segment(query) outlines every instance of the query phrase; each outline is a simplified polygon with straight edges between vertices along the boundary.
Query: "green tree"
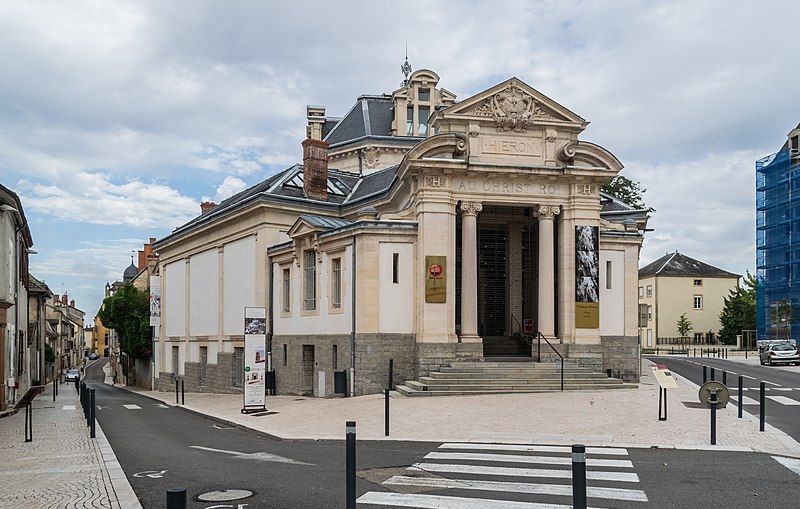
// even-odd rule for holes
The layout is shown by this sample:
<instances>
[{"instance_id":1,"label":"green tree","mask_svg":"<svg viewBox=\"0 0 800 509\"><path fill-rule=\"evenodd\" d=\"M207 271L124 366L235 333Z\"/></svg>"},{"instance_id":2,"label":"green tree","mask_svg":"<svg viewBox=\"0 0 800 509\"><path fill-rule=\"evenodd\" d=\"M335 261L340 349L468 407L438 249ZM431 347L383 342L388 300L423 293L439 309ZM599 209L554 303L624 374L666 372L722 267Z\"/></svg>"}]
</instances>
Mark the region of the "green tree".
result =
<instances>
[{"instance_id":1,"label":"green tree","mask_svg":"<svg viewBox=\"0 0 800 509\"><path fill-rule=\"evenodd\" d=\"M683 313L678 320L676 324L677 330L681 337L683 338L687 337L689 333L693 328L693 327L689 319L687 318L685 313Z\"/></svg>"},{"instance_id":2,"label":"green tree","mask_svg":"<svg viewBox=\"0 0 800 509\"><path fill-rule=\"evenodd\" d=\"M46 343L45 346L45 362L50 363L54 363L55 361L55 353L53 349L50 345Z\"/></svg>"},{"instance_id":3,"label":"green tree","mask_svg":"<svg viewBox=\"0 0 800 509\"><path fill-rule=\"evenodd\" d=\"M721 342L725 344L735 344L737 335L741 335L743 330L756 330L756 281L754 276L748 271L743 279L742 285L730 291L728 296L724 298L724 306L719 318L721 326L719 334Z\"/></svg>"},{"instance_id":4,"label":"green tree","mask_svg":"<svg viewBox=\"0 0 800 509\"><path fill-rule=\"evenodd\" d=\"M140 290L132 285L128 284L123 286L112 296L105 299L97 316L105 326L115 330L119 339L120 350L133 358L149 359L151 354L151 334L149 322L149 292Z\"/></svg>"},{"instance_id":5,"label":"green tree","mask_svg":"<svg viewBox=\"0 0 800 509\"><path fill-rule=\"evenodd\" d=\"M618 175L609 182L600 187L602 191L613 196L628 205L637 209L645 209L652 212L655 210L647 207L644 202L643 196L646 191L639 183L620 175Z\"/></svg>"}]
</instances>

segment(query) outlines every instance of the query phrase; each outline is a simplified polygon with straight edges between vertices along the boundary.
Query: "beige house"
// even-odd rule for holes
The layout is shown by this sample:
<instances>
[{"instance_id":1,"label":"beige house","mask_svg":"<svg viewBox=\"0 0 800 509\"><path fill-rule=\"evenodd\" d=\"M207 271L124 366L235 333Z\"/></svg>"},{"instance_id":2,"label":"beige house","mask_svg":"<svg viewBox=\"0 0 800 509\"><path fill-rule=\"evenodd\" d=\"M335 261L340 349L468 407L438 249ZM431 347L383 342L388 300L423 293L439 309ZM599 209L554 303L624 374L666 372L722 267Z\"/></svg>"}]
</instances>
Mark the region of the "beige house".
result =
<instances>
[{"instance_id":1,"label":"beige house","mask_svg":"<svg viewBox=\"0 0 800 509\"><path fill-rule=\"evenodd\" d=\"M157 375L163 389L170 387L173 374L184 378L188 390L235 392L241 390L244 306L262 306L268 309L268 347L279 393L327 396L334 393L334 373L345 375L352 394L376 393L385 386L388 361L393 358L397 380L411 380L455 361L531 356L530 340L540 332L568 358L597 370L612 369L627 380L638 380L637 295L638 256L648 215L599 192L600 186L618 174L623 165L606 149L578 138L589 122L514 77L460 102L440 85L437 73L418 69L392 94L361 96L343 118L326 117L324 107L310 105L302 161L217 205L204 203L201 215L155 243L161 278L161 326L154 352Z\"/></svg>"},{"instance_id":2,"label":"beige house","mask_svg":"<svg viewBox=\"0 0 800 509\"><path fill-rule=\"evenodd\" d=\"M667 254L639 270L639 286L638 291L640 307L639 335L643 347L650 347L663 344L681 344L681 340L677 328L677 323L683 313L691 323L692 328L687 337L692 344L715 344L720 327L719 317L724 305L724 298L728 296L730 291L738 286L739 276L676 252Z\"/></svg>"}]
</instances>

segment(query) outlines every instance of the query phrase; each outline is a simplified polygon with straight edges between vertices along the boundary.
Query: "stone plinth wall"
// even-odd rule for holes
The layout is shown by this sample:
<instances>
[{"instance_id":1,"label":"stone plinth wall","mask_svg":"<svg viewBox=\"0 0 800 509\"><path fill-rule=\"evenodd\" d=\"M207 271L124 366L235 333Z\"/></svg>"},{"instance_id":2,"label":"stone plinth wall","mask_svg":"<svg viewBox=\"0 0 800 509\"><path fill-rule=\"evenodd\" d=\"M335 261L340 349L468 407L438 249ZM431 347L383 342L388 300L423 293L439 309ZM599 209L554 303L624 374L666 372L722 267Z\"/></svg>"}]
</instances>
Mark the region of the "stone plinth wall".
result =
<instances>
[{"instance_id":1,"label":"stone plinth wall","mask_svg":"<svg viewBox=\"0 0 800 509\"><path fill-rule=\"evenodd\" d=\"M388 387L389 360L393 359L394 385L404 384L406 380L416 379L415 346L417 337L413 334L356 334L356 355L355 394L359 395L379 393Z\"/></svg>"},{"instance_id":2,"label":"stone plinth wall","mask_svg":"<svg viewBox=\"0 0 800 509\"><path fill-rule=\"evenodd\" d=\"M604 372L608 369L612 369L612 377L621 378L626 382L639 382L639 361L638 338L634 336L601 336L601 344L569 344L569 360L598 372Z\"/></svg>"},{"instance_id":3,"label":"stone plinth wall","mask_svg":"<svg viewBox=\"0 0 800 509\"><path fill-rule=\"evenodd\" d=\"M418 366L417 377L427 376L433 371L439 371L443 366L447 366L456 362L479 362L483 360L483 347L482 343L416 343L417 364Z\"/></svg>"},{"instance_id":4,"label":"stone plinth wall","mask_svg":"<svg viewBox=\"0 0 800 509\"><path fill-rule=\"evenodd\" d=\"M308 335L274 336L272 340L272 359L273 367L276 373L276 384L277 394L286 395L300 395L317 396L319 391L319 371L325 371L325 397L341 396L334 394L334 371L347 371L348 383L349 388L350 346L350 334L340 334L338 335ZM303 345L309 345L314 347L314 356L313 377L309 381L303 369ZM334 344L336 348L336 359L334 365Z\"/></svg>"},{"instance_id":5,"label":"stone plinth wall","mask_svg":"<svg viewBox=\"0 0 800 509\"><path fill-rule=\"evenodd\" d=\"M184 362L184 374L177 378L184 381L184 388L186 392L192 392L229 394L242 393L242 388L233 386L232 370L233 366L233 353L218 352L216 364L207 363L206 368L206 379L204 385L200 385L200 362ZM164 392L174 392L176 386L171 372L161 372L156 379L156 389Z\"/></svg>"}]
</instances>

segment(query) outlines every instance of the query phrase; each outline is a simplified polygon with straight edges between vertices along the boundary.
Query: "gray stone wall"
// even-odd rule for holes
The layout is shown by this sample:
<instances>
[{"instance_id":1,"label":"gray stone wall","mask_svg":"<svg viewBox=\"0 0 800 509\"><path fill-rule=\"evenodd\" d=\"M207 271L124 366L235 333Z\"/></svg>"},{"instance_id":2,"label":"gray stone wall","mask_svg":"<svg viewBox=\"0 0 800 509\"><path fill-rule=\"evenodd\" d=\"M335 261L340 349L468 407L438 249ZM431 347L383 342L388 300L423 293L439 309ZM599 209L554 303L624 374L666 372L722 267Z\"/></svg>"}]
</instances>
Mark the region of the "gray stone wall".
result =
<instances>
[{"instance_id":1,"label":"gray stone wall","mask_svg":"<svg viewBox=\"0 0 800 509\"><path fill-rule=\"evenodd\" d=\"M355 395L373 394L382 392L388 385L389 360L393 359L394 384L397 385L416 378L416 369L415 354L416 336L412 334L356 334Z\"/></svg>"},{"instance_id":2,"label":"gray stone wall","mask_svg":"<svg viewBox=\"0 0 800 509\"><path fill-rule=\"evenodd\" d=\"M334 371L347 371L349 378L350 355L350 335L308 335L274 336L272 342L272 360L276 375L276 384L277 394L290 395L318 395L319 371L325 371L325 397L331 397L340 396L334 394ZM304 375L303 366L303 345L310 345L314 347L314 369L313 380L310 386ZM336 345L336 365L334 368L333 350Z\"/></svg>"},{"instance_id":3,"label":"gray stone wall","mask_svg":"<svg viewBox=\"0 0 800 509\"><path fill-rule=\"evenodd\" d=\"M184 374L178 377L184 384L185 392L192 392L230 394L242 393L242 388L232 386L233 353L219 352L216 364L207 363L206 368L206 381L205 385L200 385L200 367L199 362L184 362ZM163 392L174 392L175 386L171 372L161 372L156 379L156 389Z\"/></svg>"},{"instance_id":4,"label":"gray stone wall","mask_svg":"<svg viewBox=\"0 0 800 509\"><path fill-rule=\"evenodd\" d=\"M638 338L634 336L629 337L619 336L601 336L601 343L592 345L576 344L569 344L569 360L598 372L605 372L611 368L613 377L622 379L626 382L639 382L639 361Z\"/></svg>"},{"instance_id":5,"label":"gray stone wall","mask_svg":"<svg viewBox=\"0 0 800 509\"><path fill-rule=\"evenodd\" d=\"M443 367L455 362L479 362L483 360L483 347L482 343L416 343L416 351L418 368L416 377L427 376L433 371L438 371Z\"/></svg>"}]
</instances>

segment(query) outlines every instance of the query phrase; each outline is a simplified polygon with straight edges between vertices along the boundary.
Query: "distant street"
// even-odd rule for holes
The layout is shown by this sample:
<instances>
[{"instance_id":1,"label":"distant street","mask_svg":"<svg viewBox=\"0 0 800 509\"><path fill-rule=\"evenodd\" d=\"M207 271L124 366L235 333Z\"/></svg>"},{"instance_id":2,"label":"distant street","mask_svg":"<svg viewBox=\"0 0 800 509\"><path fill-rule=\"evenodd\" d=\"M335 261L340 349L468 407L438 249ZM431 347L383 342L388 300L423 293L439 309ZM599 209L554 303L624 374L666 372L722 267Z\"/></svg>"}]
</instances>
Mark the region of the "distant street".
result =
<instances>
[{"instance_id":1,"label":"distant street","mask_svg":"<svg viewBox=\"0 0 800 509\"><path fill-rule=\"evenodd\" d=\"M102 361L88 367L86 380L97 390L98 419L144 508L163 508L166 488L179 486L188 488L191 508L344 508L344 441L287 441L232 426L102 383ZM569 452L547 451L541 452L514 452L519 446L425 443L386 441L358 442L358 483L359 507L508 507L509 500L526 504L513 507L535 508L541 503L566 508L570 503ZM589 480L590 502L593 506L626 508L643 507L786 507L785 502L794 498L800 488L800 477L768 455L753 453L598 448L588 456L600 462L588 470L596 472L597 480ZM253 491L254 496L234 502L199 502L195 498L203 492L238 489Z\"/></svg>"},{"instance_id":2,"label":"distant street","mask_svg":"<svg viewBox=\"0 0 800 509\"><path fill-rule=\"evenodd\" d=\"M722 382L722 371L727 371L727 384L732 397L736 397L738 388L738 375L743 375L744 410L758 417L759 382L765 381L766 409L766 421L800 442L800 367L792 366L766 366L723 359L677 356L646 357L655 362L666 364L671 370L699 385L702 385L702 365L715 368L715 379Z\"/></svg>"}]
</instances>

